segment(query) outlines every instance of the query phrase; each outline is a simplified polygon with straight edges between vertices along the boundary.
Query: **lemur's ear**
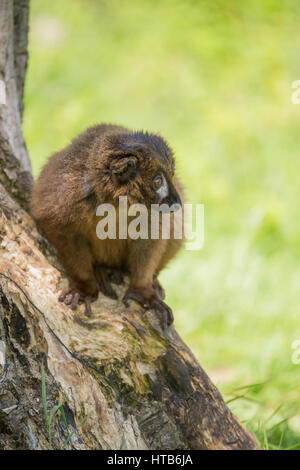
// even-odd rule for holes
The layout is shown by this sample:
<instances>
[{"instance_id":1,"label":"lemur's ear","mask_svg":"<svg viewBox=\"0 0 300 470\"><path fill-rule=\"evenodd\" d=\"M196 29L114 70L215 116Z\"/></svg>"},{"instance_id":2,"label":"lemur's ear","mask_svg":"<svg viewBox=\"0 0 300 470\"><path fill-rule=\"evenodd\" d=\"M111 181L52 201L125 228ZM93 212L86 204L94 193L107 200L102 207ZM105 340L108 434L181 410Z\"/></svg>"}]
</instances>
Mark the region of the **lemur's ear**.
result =
<instances>
[{"instance_id":1,"label":"lemur's ear","mask_svg":"<svg viewBox=\"0 0 300 470\"><path fill-rule=\"evenodd\" d=\"M119 181L123 182L127 181L136 173L137 163L138 159L134 156L130 155L122 158L122 157L116 160L111 163L110 168L113 174L117 177Z\"/></svg>"}]
</instances>

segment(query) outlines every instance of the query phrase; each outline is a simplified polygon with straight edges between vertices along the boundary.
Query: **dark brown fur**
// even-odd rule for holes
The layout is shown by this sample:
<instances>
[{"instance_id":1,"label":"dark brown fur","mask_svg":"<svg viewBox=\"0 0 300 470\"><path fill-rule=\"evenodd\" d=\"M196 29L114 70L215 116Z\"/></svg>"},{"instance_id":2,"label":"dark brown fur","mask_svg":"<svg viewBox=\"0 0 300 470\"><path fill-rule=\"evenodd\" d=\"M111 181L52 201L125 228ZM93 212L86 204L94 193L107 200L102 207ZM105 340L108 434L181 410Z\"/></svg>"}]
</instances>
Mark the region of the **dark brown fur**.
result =
<instances>
[{"instance_id":1,"label":"dark brown fur","mask_svg":"<svg viewBox=\"0 0 300 470\"><path fill-rule=\"evenodd\" d=\"M31 212L49 240L56 248L60 259L70 280L70 288L60 296L60 300L75 309L79 301L85 301L87 314L91 314L90 301L97 297L98 290L111 297L117 298L110 282L122 282L122 272L128 272L130 276L130 285L123 299L125 305L129 306L129 300L135 300L145 307L153 308L161 313L165 322L171 323L173 319L171 309L162 301L163 291L157 279L158 274L179 249L182 241L175 239L165 240L97 239L96 226L100 219L96 215L96 207L102 203L111 203L118 206L119 196L127 196L129 204L142 203L148 206L153 202L152 176L159 170L163 171L169 183L182 198L182 186L174 176L174 160L172 151L160 136L141 132L132 132L122 127L109 125L99 125L88 129L63 150L53 155L42 171L34 187L31 205ZM171 234L173 220L171 215Z\"/></svg>"}]
</instances>

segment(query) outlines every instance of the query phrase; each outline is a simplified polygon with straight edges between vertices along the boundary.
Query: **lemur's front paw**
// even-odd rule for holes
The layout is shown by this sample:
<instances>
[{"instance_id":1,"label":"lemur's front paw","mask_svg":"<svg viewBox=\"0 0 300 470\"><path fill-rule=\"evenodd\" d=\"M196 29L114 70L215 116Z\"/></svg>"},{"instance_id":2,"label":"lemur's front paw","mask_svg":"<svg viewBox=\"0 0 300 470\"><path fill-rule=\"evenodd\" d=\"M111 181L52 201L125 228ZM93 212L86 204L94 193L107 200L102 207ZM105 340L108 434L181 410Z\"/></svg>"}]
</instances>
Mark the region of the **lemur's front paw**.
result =
<instances>
[{"instance_id":1,"label":"lemur's front paw","mask_svg":"<svg viewBox=\"0 0 300 470\"><path fill-rule=\"evenodd\" d=\"M140 304L143 308L148 309L153 309L157 312L161 314L161 325L164 330L168 326L169 326L173 323L174 319L172 311L170 307L160 299L156 291L149 289L140 289L128 288L127 292L123 298L123 302L126 307L129 307L130 300L133 300Z\"/></svg>"},{"instance_id":2,"label":"lemur's front paw","mask_svg":"<svg viewBox=\"0 0 300 470\"><path fill-rule=\"evenodd\" d=\"M70 287L62 292L58 299L59 301L64 303L66 305L70 306L71 309L74 310L76 309L78 305L84 303L85 305L85 315L88 316L92 316L91 303L97 299L98 295L96 294L92 296L86 296L82 294L79 290L73 287Z\"/></svg>"}]
</instances>

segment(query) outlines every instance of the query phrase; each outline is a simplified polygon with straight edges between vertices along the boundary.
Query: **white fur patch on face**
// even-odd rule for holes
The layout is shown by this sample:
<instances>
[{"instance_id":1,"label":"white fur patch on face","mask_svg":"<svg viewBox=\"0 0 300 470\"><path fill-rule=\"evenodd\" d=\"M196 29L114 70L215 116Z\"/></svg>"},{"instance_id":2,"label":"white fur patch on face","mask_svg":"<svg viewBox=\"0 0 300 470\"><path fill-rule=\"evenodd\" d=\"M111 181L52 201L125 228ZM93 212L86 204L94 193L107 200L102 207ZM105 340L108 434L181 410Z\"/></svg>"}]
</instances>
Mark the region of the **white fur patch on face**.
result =
<instances>
[{"instance_id":1,"label":"white fur patch on face","mask_svg":"<svg viewBox=\"0 0 300 470\"><path fill-rule=\"evenodd\" d=\"M167 197L169 193L169 189L167 181L164 175L163 174L161 175L163 182L163 183L156 191L159 197L159 202L160 202L165 198Z\"/></svg>"}]
</instances>

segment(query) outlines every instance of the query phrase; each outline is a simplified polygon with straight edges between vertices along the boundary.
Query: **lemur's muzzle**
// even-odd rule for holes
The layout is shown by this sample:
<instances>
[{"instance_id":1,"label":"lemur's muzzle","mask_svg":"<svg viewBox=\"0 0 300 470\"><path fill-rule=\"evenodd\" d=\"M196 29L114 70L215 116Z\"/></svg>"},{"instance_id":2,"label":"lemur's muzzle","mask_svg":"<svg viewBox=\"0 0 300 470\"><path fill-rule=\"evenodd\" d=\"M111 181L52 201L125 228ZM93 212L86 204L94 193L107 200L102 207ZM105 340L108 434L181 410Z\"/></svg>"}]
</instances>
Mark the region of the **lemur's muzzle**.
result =
<instances>
[{"instance_id":1,"label":"lemur's muzzle","mask_svg":"<svg viewBox=\"0 0 300 470\"><path fill-rule=\"evenodd\" d=\"M174 186L170 184L169 187L169 192L168 196L163 199L160 204L159 211L162 212L166 213L171 212L175 212L179 210L182 206L182 203L179 195L176 190Z\"/></svg>"}]
</instances>

